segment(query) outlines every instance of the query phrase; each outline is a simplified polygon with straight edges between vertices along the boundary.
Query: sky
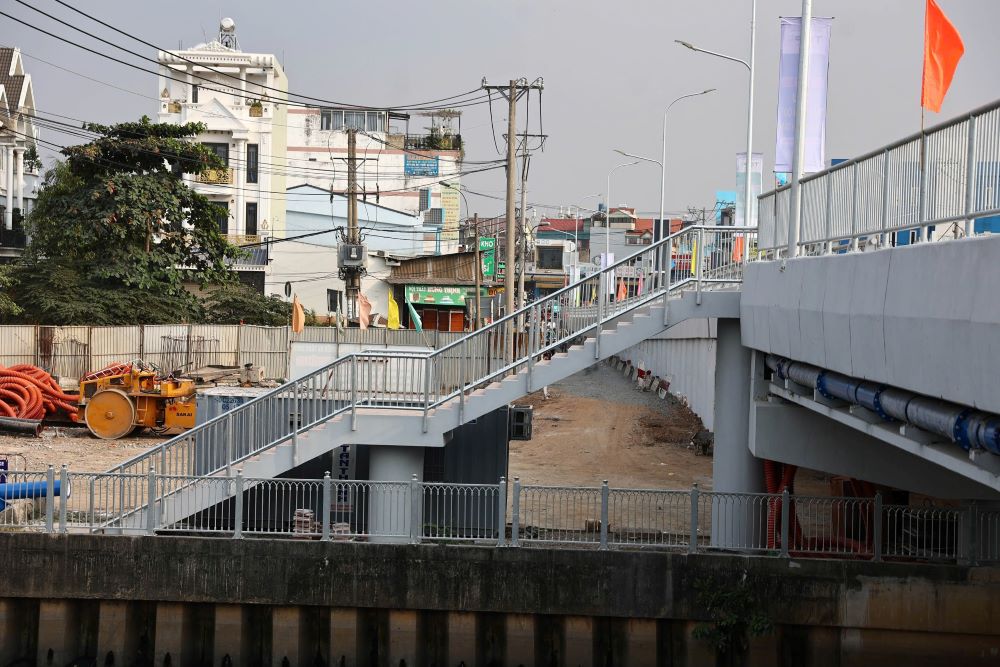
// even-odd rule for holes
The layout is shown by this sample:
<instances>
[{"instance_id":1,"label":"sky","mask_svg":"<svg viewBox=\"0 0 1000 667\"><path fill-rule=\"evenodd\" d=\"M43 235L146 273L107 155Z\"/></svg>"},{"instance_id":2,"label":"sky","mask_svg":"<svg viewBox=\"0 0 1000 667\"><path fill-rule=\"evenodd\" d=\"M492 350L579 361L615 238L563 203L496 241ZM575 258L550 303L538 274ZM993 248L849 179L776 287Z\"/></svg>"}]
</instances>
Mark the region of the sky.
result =
<instances>
[{"instance_id":1,"label":"sky","mask_svg":"<svg viewBox=\"0 0 1000 667\"><path fill-rule=\"evenodd\" d=\"M669 113L667 139L667 211L714 206L716 190L735 190L735 153L745 150L747 73L742 65L683 49L675 39L746 60L749 54L750 0L454 0L337 2L177 1L170 3L74 0L73 6L162 48L189 47L216 36L220 17L232 16L243 51L275 53L284 65L292 92L359 104L389 106L441 98L472 90L485 78L493 85L515 78L544 78L540 126L537 97L531 98L530 131L549 134L545 149L532 157L527 195L540 216L554 214L559 206L593 207L606 199L608 170L625 160L614 149L660 158L662 110L677 96L711 87L716 93L678 102ZM826 158L852 157L919 130L924 0L813 0L814 16L834 16L831 45ZM22 48L40 112L63 114L100 122L131 120L156 113L157 77L127 68L48 37L0 16L0 44ZM994 34L1000 19L998 0L937 0L963 37L966 49L941 114L927 113L927 127L1000 97L1000 42ZM757 21L754 151L764 153L765 184L772 182L777 94L779 16L799 16L801 0L758 0ZM155 51L92 23L51 0L10 1L2 11L92 47L95 42L26 8L27 3L155 59ZM660 170L656 164L640 164L615 172L611 203L655 212L659 205ZM465 109L461 129L468 160L497 159L487 104ZM464 186L502 199L506 182L502 170L465 177ZM485 216L503 213L503 200L469 194L468 210ZM507 118L506 104L494 102L492 118L501 151ZM42 138L61 144L73 139L46 131ZM99 44L95 48L140 63L136 59ZM518 110L519 132L527 115L524 104ZM117 86L120 90L83 78L80 74ZM60 70L35 58L75 71Z\"/></svg>"}]
</instances>

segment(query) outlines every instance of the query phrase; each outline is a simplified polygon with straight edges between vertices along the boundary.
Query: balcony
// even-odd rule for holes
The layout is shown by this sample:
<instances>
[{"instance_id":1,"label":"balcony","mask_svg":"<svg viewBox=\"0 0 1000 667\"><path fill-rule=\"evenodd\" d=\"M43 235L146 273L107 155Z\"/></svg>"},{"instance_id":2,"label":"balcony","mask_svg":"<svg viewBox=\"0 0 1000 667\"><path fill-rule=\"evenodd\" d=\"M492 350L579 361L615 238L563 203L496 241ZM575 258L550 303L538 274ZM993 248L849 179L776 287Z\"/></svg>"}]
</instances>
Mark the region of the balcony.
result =
<instances>
[{"instance_id":1,"label":"balcony","mask_svg":"<svg viewBox=\"0 0 1000 667\"><path fill-rule=\"evenodd\" d=\"M23 226L23 221L19 209L13 209L13 229L9 230L6 229L2 218L0 218L0 249L23 249L26 245L26 235Z\"/></svg>"},{"instance_id":2,"label":"balcony","mask_svg":"<svg viewBox=\"0 0 1000 667\"><path fill-rule=\"evenodd\" d=\"M462 151L462 137L458 134L446 134L433 133L424 135L398 134L387 134L387 147L402 150L417 150L440 151L449 150Z\"/></svg>"},{"instance_id":3,"label":"balcony","mask_svg":"<svg viewBox=\"0 0 1000 667\"><path fill-rule=\"evenodd\" d=\"M231 185L233 182L233 169L228 167L221 169L209 169L204 171L196 176L196 182L205 184L220 185Z\"/></svg>"}]
</instances>

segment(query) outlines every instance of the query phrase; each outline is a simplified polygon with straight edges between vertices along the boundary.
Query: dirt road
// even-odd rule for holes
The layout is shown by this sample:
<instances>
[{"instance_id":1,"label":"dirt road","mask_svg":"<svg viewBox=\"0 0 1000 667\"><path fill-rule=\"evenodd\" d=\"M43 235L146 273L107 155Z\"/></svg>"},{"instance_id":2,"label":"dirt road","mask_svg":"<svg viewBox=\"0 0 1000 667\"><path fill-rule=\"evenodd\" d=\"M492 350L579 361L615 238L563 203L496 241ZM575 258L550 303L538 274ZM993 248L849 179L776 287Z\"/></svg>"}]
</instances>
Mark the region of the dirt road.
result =
<instances>
[{"instance_id":1,"label":"dirt road","mask_svg":"<svg viewBox=\"0 0 1000 667\"><path fill-rule=\"evenodd\" d=\"M697 454L689 445L694 434L702 427L700 419L686 408L672 401L661 400L653 392L640 392L630 381L606 365L599 364L549 387L549 401L539 392L517 402L534 405L533 440L510 442L510 476L519 476L524 484L595 486L607 479L612 486L633 488L686 489L696 482L707 491L711 486L712 458Z\"/></svg>"}]
</instances>

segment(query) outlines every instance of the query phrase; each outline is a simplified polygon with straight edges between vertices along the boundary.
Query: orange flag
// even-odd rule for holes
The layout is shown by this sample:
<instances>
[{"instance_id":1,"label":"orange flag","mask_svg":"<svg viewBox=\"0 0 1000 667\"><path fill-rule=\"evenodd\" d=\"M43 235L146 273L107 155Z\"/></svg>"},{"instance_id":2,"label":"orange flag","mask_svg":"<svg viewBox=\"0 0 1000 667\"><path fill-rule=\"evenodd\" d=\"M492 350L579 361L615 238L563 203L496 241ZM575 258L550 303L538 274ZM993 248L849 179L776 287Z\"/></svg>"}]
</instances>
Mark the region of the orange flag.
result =
<instances>
[{"instance_id":1,"label":"orange flag","mask_svg":"<svg viewBox=\"0 0 1000 667\"><path fill-rule=\"evenodd\" d=\"M305 318L304 314L304 310L296 294L293 298L291 327L294 333L301 333L304 328L304 322Z\"/></svg>"},{"instance_id":2,"label":"orange flag","mask_svg":"<svg viewBox=\"0 0 1000 667\"><path fill-rule=\"evenodd\" d=\"M959 61L964 53L964 45L958 32L938 6L934 0L927 0L925 19L925 41L921 106L939 114L945 96L950 85Z\"/></svg>"},{"instance_id":3,"label":"orange flag","mask_svg":"<svg viewBox=\"0 0 1000 667\"><path fill-rule=\"evenodd\" d=\"M619 278L619 282L616 297L616 301L624 301L627 297L627 288L623 278Z\"/></svg>"}]
</instances>

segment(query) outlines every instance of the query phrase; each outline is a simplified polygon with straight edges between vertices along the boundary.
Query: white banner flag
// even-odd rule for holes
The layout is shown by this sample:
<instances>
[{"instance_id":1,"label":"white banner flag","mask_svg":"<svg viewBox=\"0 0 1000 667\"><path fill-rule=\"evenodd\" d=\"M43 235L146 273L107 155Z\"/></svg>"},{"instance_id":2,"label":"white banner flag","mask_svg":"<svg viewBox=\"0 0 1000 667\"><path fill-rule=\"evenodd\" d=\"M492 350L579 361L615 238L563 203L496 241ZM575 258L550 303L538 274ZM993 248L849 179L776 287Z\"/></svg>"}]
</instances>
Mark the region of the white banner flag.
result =
<instances>
[{"instance_id":1,"label":"white banner flag","mask_svg":"<svg viewBox=\"0 0 1000 667\"><path fill-rule=\"evenodd\" d=\"M751 205L749 223L745 215L746 207L746 152L737 153L737 176L735 226L757 226L757 198L762 191L763 154L754 152L751 173Z\"/></svg>"},{"instance_id":2,"label":"white banner flag","mask_svg":"<svg viewBox=\"0 0 1000 667\"><path fill-rule=\"evenodd\" d=\"M805 138L803 171L807 174L825 169L825 134L830 40L832 28L832 18L812 18L806 101ZM793 161L795 120L801 35L801 17L782 17L780 21L781 37L779 68L777 131L774 172L791 172Z\"/></svg>"}]
</instances>

